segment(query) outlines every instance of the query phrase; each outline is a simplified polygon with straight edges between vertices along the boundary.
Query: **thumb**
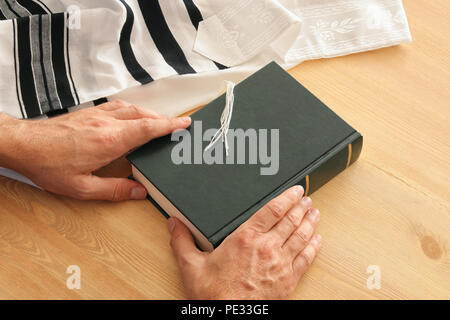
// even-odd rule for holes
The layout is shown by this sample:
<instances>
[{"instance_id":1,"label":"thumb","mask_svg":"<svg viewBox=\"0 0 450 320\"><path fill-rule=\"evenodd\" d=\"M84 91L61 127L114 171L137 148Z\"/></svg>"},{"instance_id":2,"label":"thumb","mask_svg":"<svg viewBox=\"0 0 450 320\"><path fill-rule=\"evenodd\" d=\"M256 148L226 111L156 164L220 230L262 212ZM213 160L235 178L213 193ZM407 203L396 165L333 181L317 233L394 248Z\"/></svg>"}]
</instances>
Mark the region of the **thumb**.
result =
<instances>
[{"instance_id":1,"label":"thumb","mask_svg":"<svg viewBox=\"0 0 450 320\"><path fill-rule=\"evenodd\" d=\"M171 240L171 245L174 252L179 265L182 270L186 267L195 263L197 259L201 258L202 252L196 247L195 242L192 235L190 231L181 221L176 218L171 217L168 221L168 228L172 235Z\"/></svg>"},{"instance_id":2,"label":"thumb","mask_svg":"<svg viewBox=\"0 0 450 320\"><path fill-rule=\"evenodd\" d=\"M86 176L81 178L86 180L82 182L81 185L85 186L85 190L81 190L79 199L88 200L102 200L115 201L115 202L134 199L133 200L145 199L147 192L145 188L139 182L124 178L102 178L94 175Z\"/></svg>"}]
</instances>

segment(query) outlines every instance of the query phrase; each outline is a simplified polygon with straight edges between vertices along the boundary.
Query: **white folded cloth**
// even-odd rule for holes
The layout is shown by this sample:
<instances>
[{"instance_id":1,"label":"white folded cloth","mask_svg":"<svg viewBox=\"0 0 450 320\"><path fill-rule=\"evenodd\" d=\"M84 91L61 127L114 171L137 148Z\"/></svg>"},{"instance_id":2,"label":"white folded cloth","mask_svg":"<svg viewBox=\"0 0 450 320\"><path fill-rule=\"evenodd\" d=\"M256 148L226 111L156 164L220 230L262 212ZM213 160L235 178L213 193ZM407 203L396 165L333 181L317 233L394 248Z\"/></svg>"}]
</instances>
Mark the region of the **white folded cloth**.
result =
<instances>
[{"instance_id":1,"label":"white folded cloth","mask_svg":"<svg viewBox=\"0 0 450 320\"><path fill-rule=\"evenodd\" d=\"M176 116L213 99L223 91L224 80L229 80L237 83L271 61L276 61L286 69L290 68L306 60L334 57L397 45L403 42L411 42L411 35L403 6L401 0L314 0L250 1L249 0L223 1L198 0L201 9L203 3L220 2L226 5L233 3L237 8L239 3L272 3L273 7L268 6L258 14L253 16L246 11L233 11L233 15L223 25L232 29L224 35L216 36L220 41L207 42L215 36L200 34L205 30L200 27L193 50L199 50L201 54L211 58L220 58L221 63L232 65L230 69L175 76L159 80L144 86L130 88L112 96L156 111L169 116ZM221 40L235 37L251 40L258 32L270 34L269 30L280 30L277 16L284 17L279 19L289 21L289 26L280 31L276 38L268 37L255 41L250 49L246 43L233 42L233 45L240 47L242 52L254 52L245 62L232 54L227 58L232 60L226 62L229 44ZM206 23L218 20L225 13L211 14L206 8ZM255 19L272 22L266 25L253 23ZM279 9L279 5L283 6L284 10Z\"/></svg>"}]
</instances>

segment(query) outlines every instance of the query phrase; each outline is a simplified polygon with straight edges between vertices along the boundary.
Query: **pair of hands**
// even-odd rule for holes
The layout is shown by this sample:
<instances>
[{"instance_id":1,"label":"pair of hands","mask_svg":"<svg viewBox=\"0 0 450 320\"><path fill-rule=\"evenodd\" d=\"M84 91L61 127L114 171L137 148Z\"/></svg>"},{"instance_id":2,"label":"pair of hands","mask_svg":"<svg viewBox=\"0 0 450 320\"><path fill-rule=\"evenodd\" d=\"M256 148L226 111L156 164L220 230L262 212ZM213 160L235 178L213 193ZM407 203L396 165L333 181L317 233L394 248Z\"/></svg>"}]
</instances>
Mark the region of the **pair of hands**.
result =
<instances>
[{"instance_id":1,"label":"pair of hands","mask_svg":"<svg viewBox=\"0 0 450 320\"><path fill-rule=\"evenodd\" d=\"M187 128L191 122L190 118L168 118L121 101L113 101L96 107L85 109L47 120L31 122L18 120L0 113L0 165L20 172L48 191L84 200L92 199L116 201L145 198L147 193L144 187L138 182L123 178L99 178L92 173L133 149L155 138L169 134L175 130ZM176 218L168 219L168 227L172 234L171 244L175 253L190 298L209 299L270 299L287 297L295 288L300 278L312 262L320 247L321 237L312 235L319 219L319 211L311 207L312 203L310 197L303 197L303 190L299 185L286 191L263 207L233 233L212 253L201 252L196 247L190 231Z\"/></svg>"}]
</instances>

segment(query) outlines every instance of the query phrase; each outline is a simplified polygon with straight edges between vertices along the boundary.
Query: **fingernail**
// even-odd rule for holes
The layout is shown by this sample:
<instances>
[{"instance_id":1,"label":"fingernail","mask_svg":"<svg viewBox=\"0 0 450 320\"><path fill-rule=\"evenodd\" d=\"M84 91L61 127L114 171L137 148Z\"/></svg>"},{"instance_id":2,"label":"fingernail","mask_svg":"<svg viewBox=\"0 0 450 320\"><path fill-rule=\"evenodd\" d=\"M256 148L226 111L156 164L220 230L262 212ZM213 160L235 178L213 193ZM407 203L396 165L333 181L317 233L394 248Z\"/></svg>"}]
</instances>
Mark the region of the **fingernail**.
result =
<instances>
[{"instance_id":1,"label":"fingernail","mask_svg":"<svg viewBox=\"0 0 450 320\"><path fill-rule=\"evenodd\" d=\"M189 117L183 117L179 118L179 121L183 124L190 124L191 122L191 118Z\"/></svg>"},{"instance_id":2,"label":"fingernail","mask_svg":"<svg viewBox=\"0 0 450 320\"><path fill-rule=\"evenodd\" d=\"M311 215L314 220L319 220L320 216L320 211L318 209L314 209L311 211Z\"/></svg>"},{"instance_id":3,"label":"fingernail","mask_svg":"<svg viewBox=\"0 0 450 320\"><path fill-rule=\"evenodd\" d=\"M301 185L296 185L298 186L294 186L293 190L295 194L297 197L301 197L303 194L304 189L303 188Z\"/></svg>"},{"instance_id":4,"label":"fingernail","mask_svg":"<svg viewBox=\"0 0 450 320\"><path fill-rule=\"evenodd\" d=\"M305 197L302 199L302 203L306 206L307 206L311 205L312 201L310 197Z\"/></svg>"},{"instance_id":5,"label":"fingernail","mask_svg":"<svg viewBox=\"0 0 450 320\"><path fill-rule=\"evenodd\" d=\"M146 197L147 193L146 189L142 187L134 187L133 189L132 187L131 193L130 195L131 199L138 200L143 199Z\"/></svg>"},{"instance_id":6,"label":"fingernail","mask_svg":"<svg viewBox=\"0 0 450 320\"><path fill-rule=\"evenodd\" d=\"M171 233L172 233L175 227L175 220L173 218L169 218L168 221L167 225L170 232Z\"/></svg>"},{"instance_id":7,"label":"fingernail","mask_svg":"<svg viewBox=\"0 0 450 320\"><path fill-rule=\"evenodd\" d=\"M320 234L317 234L315 237L316 240L319 245L321 244L322 240L322 238Z\"/></svg>"}]
</instances>

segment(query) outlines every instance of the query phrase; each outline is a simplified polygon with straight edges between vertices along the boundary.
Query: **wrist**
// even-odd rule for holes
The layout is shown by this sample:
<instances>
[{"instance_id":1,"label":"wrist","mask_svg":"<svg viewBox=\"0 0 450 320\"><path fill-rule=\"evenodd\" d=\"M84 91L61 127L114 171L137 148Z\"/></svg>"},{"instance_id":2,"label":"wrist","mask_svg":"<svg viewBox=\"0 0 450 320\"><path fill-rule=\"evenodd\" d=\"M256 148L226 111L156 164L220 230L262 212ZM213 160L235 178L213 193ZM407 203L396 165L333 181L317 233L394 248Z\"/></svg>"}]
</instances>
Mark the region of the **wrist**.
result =
<instances>
[{"instance_id":1,"label":"wrist","mask_svg":"<svg viewBox=\"0 0 450 320\"><path fill-rule=\"evenodd\" d=\"M21 143L20 141L21 131L23 131L24 122L4 114L0 114L0 166L11 169L16 169L17 161Z\"/></svg>"}]
</instances>

